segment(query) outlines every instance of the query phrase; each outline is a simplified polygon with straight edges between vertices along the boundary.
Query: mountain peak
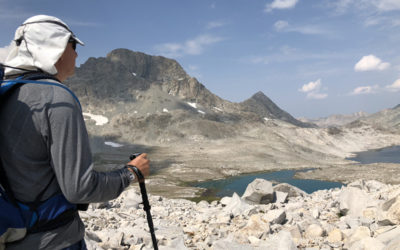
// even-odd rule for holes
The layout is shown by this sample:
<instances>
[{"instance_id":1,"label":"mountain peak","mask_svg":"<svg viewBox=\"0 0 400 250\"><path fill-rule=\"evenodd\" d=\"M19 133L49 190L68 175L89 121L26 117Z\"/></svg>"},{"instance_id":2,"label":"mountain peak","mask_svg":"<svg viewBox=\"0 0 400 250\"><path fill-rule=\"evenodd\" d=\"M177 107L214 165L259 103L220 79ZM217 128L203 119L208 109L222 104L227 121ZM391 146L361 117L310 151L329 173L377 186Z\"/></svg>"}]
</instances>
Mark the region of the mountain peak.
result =
<instances>
[{"instance_id":1,"label":"mountain peak","mask_svg":"<svg viewBox=\"0 0 400 250\"><path fill-rule=\"evenodd\" d=\"M277 107L275 103L269 98L261 91L259 91L256 93L249 99L247 100L253 100L261 104L272 107L272 106Z\"/></svg>"},{"instance_id":2,"label":"mountain peak","mask_svg":"<svg viewBox=\"0 0 400 250\"><path fill-rule=\"evenodd\" d=\"M141 52L137 52L126 49L120 48L114 50L107 54L107 58L114 63L119 63L121 64L134 75L153 81L159 81L163 82L172 80L173 79L178 79L187 77L186 73L177 61L160 56L153 56L145 54Z\"/></svg>"},{"instance_id":3,"label":"mountain peak","mask_svg":"<svg viewBox=\"0 0 400 250\"><path fill-rule=\"evenodd\" d=\"M253 98L259 98L262 97L260 98L267 97L262 91L261 91L259 91L255 93L252 97Z\"/></svg>"},{"instance_id":4,"label":"mountain peak","mask_svg":"<svg viewBox=\"0 0 400 250\"><path fill-rule=\"evenodd\" d=\"M310 127L311 124L304 123L298 120L293 117L288 113L280 108L269 98L261 91L259 91L252 96L252 97L241 103L245 111L254 112L263 117L283 120L292 124L302 127Z\"/></svg>"}]
</instances>

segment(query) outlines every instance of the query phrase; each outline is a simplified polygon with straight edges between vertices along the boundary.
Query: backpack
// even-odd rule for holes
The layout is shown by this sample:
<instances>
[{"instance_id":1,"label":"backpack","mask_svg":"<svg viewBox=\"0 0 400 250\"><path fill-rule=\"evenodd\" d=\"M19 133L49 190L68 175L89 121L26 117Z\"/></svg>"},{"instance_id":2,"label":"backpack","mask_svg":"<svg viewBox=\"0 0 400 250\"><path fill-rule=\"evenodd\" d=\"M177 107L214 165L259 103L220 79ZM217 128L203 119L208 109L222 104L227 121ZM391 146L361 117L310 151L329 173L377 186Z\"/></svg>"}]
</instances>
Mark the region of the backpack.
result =
<instances>
[{"instance_id":1,"label":"backpack","mask_svg":"<svg viewBox=\"0 0 400 250\"><path fill-rule=\"evenodd\" d=\"M27 233L34 233L48 231L67 224L75 217L79 210L87 210L87 204L73 204L66 200L63 194L57 194L42 202L41 201L43 194L54 180L54 176L45 187L37 196L33 202L27 203L23 203L16 200L8 182L2 163L0 158L0 250L5 249L5 244L23 239ZM42 81L37 80L50 79L58 81L55 77L40 72L26 77L20 77L16 79L8 80L3 80L4 76L4 67L9 67L4 65L0 64L0 105L13 90L24 84L42 84L59 86L70 92L80 105L79 101L72 91L65 86L59 83Z\"/></svg>"}]
</instances>

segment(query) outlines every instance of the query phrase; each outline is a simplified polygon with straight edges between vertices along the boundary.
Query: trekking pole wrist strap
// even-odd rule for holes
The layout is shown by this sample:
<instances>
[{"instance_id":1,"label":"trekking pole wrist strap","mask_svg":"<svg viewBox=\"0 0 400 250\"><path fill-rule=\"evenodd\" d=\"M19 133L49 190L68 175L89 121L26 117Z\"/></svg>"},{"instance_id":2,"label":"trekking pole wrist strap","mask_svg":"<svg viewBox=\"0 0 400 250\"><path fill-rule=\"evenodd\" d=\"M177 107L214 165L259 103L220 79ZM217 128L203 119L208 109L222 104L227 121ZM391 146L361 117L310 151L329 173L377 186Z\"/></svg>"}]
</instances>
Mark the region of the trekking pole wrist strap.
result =
<instances>
[{"instance_id":1,"label":"trekking pole wrist strap","mask_svg":"<svg viewBox=\"0 0 400 250\"><path fill-rule=\"evenodd\" d=\"M133 171L136 175L140 183L141 182L144 180L144 177L140 170L135 166L133 165L126 165L127 168Z\"/></svg>"}]
</instances>

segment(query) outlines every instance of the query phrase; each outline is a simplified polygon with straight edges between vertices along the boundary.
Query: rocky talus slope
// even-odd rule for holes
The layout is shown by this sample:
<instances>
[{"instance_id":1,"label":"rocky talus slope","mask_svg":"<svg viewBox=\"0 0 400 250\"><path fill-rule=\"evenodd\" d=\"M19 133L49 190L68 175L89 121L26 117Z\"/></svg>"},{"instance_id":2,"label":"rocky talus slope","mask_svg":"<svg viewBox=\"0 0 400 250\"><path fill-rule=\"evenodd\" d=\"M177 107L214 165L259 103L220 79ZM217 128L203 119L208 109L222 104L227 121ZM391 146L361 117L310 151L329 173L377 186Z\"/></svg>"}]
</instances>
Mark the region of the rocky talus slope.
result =
<instances>
[{"instance_id":1,"label":"rocky talus slope","mask_svg":"<svg viewBox=\"0 0 400 250\"><path fill-rule=\"evenodd\" d=\"M400 131L400 105L395 106L395 107L383 110L379 112L373 114L360 120L361 123L365 123L370 124L375 127L382 130L388 130L397 133Z\"/></svg>"},{"instance_id":2,"label":"rocky talus slope","mask_svg":"<svg viewBox=\"0 0 400 250\"><path fill-rule=\"evenodd\" d=\"M308 194L294 187L284 183L274 186L266 180L256 179L248 187L241 198L236 194L210 203L203 201L198 203L179 199L168 199L158 196L149 196L157 236L160 249L277 249L281 250L310 249L359 249L388 250L400 249L400 185L387 185L373 180L367 181L359 180L339 189L323 190ZM80 213L87 227L86 239L89 249L152 249L151 241L145 214L140 205L141 197L134 187L123 193L118 199L103 204L92 204L88 211Z\"/></svg>"}]
</instances>

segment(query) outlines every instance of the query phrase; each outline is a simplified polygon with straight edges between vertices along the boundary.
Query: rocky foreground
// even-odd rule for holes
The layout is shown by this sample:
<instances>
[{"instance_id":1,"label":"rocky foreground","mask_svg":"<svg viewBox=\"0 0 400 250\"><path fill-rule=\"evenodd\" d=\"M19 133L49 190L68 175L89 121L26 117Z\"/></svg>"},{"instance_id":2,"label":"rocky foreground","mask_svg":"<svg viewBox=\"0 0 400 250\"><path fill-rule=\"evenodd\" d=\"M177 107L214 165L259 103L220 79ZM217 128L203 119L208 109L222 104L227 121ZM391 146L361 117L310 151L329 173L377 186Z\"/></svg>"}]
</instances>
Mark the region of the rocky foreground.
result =
<instances>
[{"instance_id":1,"label":"rocky foreground","mask_svg":"<svg viewBox=\"0 0 400 250\"><path fill-rule=\"evenodd\" d=\"M373 250L388 249L400 249L400 185L389 185L376 181L367 181L359 180L339 189L323 190L308 194L297 188L284 183L274 186L266 180L256 179L247 188L242 198L236 194L211 203L204 201L197 203L181 199L168 199L158 196L149 196L156 233L160 249L307 249L369 249ZM118 199L105 203L91 205L88 211L81 212L81 216L87 226L86 241L89 249L152 249L150 234L138 191L133 188L124 192Z\"/></svg>"}]
</instances>

